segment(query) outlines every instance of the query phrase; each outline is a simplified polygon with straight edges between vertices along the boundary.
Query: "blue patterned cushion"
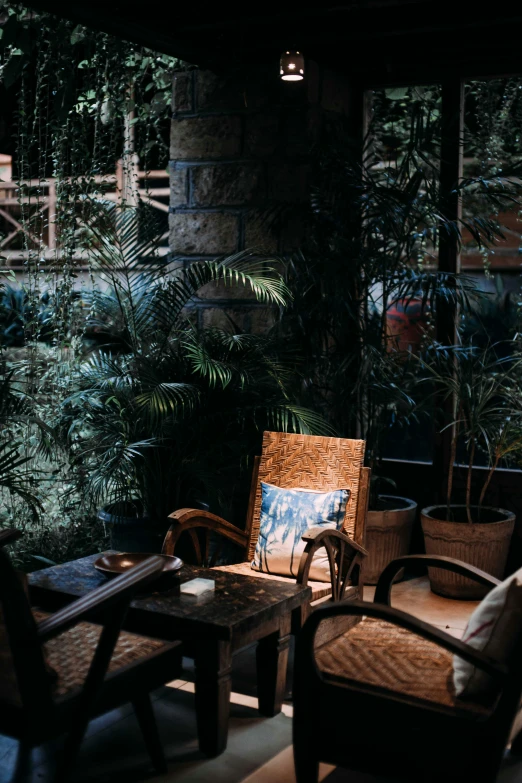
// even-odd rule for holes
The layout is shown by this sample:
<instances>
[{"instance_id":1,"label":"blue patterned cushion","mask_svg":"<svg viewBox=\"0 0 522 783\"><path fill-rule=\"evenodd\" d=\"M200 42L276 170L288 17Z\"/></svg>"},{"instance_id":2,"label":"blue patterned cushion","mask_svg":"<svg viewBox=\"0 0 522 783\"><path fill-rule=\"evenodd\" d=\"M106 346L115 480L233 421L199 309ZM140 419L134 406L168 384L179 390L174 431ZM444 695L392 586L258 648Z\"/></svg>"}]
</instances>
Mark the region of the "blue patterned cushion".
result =
<instances>
[{"instance_id":1,"label":"blue patterned cushion","mask_svg":"<svg viewBox=\"0 0 522 783\"><path fill-rule=\"evenodd\" d=\"M301 537L309 528L318 526L340 530L343 524L349 493L348 489L340 489L328 492L319 492L301 489L286 489L261 482L262 498L260 517L260 530L252 565L253 569L268 573L292 577L297 576L301 556L306 546ZM309 578L314 581L330 581L330 573L326 551L323 547L314 557L310 571Z\"/></svg>"}]
</instances>

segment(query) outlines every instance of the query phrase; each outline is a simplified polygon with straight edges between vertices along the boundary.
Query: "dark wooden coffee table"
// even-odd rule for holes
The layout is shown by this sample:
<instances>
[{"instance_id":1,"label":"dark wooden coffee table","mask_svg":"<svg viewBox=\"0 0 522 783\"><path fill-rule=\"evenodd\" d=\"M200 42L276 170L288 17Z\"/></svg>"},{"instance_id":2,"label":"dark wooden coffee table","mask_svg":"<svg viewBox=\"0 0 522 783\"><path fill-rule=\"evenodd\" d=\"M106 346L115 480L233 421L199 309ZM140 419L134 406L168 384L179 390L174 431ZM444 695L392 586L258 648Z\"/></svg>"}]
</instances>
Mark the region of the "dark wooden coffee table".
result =
<instances>
[{"instance_id":1,"label":"dark wooden coffee table","mask_svg":"<svg viewBox=\"0 0 522 783\"><path fill-rule=\"evenodd\" d=\"M311 590L293 583L243 576L185 565L165 590L137 597L132 603L124 625L125 629L170 640L182 639L184 654L195 659L195 700L200 750L209 755L217 755L225 749L227 740L233 654L250 643L257 642L257 681L259 710L263 715L272 716L280 713L285 687L292 611L310 600ZM44 609L55 610L101 585L107 580L92 567L99 554L85 558L36 572L29 577L32 602ZM215 579L215 591L197 600L179 593L179 584L198 577Z\"/></svg>"}]
</instances>

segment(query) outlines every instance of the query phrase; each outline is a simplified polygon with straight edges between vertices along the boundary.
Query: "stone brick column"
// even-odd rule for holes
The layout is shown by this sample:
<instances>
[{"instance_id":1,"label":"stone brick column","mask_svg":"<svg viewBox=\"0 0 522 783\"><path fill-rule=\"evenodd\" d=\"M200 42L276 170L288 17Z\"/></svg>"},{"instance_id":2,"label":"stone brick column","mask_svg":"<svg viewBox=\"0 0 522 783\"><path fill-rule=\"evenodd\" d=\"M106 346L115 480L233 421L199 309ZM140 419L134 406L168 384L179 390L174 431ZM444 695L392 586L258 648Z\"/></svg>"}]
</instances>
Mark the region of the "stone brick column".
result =
<instances>
[{"instance_id":1,"label":"stone brick column","mask_svg":"<svg viewBox=\"0 0 522 783\"><path fill-rule=\"evenodd\" d=\"M299 246L305 231L305 205L309 197L310 153L326 112L348 113L350 95L348 86L336 76L308 63L306 80L299 83L280 82L277 67L252 69L220 76L197 69L179 72L174 76L171 145L170 251L172 260L184 265L196 259L211 258L253 247L276 253L284 253ZM230 318L242 328L260 330L270 325L272 315L246 295L213 285L196 304L202 324L223 325Z\"/></svg>"}]
</instances>

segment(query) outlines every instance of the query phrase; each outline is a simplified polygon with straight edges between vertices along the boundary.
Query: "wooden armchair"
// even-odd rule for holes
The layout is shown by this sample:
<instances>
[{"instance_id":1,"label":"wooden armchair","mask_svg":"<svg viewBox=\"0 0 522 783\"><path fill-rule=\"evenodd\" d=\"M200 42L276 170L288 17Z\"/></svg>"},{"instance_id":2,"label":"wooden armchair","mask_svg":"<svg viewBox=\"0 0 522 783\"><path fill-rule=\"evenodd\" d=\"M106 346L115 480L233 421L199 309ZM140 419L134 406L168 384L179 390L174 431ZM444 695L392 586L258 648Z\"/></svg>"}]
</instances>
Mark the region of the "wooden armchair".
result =
<instances>
[{"instance_id":1,"label":"wooden armchair","mask_svg":"<svg viewBox=\"0 0 522 783\"><path fill-rule=\"evenodd\" d=\"M460 561L436 556L409 556L392 561L383 572L377 585L374 603L358 601L322 607L311 615L297 640L294 670L294 753L297 783L317 783L319 761L373 774L425 783L473 781L491 783L495 780L519 707L522 691L522 633L518 635L517 643L507 665L502 665L447 633L389 605L392 581L400 569L414 561L459 573L491 587L500 583L493 577ZM491 676L495 688L491 702L481 704L458 699L453 688L452 669L454 653ZM323 622L333 623L348 616L364 617L360 623L325 644L317 644L317 634ZM339 715L348 715L348 721L339 719Z\"/></svg>"},{"instance_id":2,"label":"wooden armchair","mask_svg":"<svg viewBox=\"0 0 522 783\"><path fill-rule=\"evenodd\" d=\"M0 549L0 732L21 741L16 778L21 778L32 747L66 734L64 754L54 780L63 782L70 773L89 720L131 700L151 758L158 771L166 771L166 765L148 692L177 676L180 660L180 645L120 631L130 601L135 592L161 572L163 563L159 557L152 557L130 571L51 615L31 610L22 582L5 552ZM12 542L21 535L17 530L0 531L0 547ZM101 625L83 621L97 617Z\"/></svg>"},{"instance_id":3,"label":"wooden armchair","mask_svg":"<svg viewBox=\"0 0 522 783\"><path fill-rule=\"evenodd\" d=\"M311 586L313 606L325 600L351 600L362 596L363 581L362 567L365 554L364 545L370 471L363 467L365 441L272 432L264 432L261 457L255 459L246 525L244 531L214 514L196 509L183 508L172 513L170 517L173 521L164 542L162 553L173 555L179 538L185 531L191 536L198 565L204 565L252 577L285 581L287 577L263 573L253 570L251 565L259 533L261 501L261 481L285 488L296 487L321 491L349 488L350 493L342 532L321 528L311 528L303 538L307 543L299 565L297 583ZM235 565L214 566L220 554L219 546L210 557L211 534L217 534L243 548L243 561ZM313 556L320 547L326 547L330 565L330 582L311 582L308 577ZM299 630L305 618L302 613L293 617L293 631ZM202 546L198 534L204 532Z\"/></svg>"}]
</instances>

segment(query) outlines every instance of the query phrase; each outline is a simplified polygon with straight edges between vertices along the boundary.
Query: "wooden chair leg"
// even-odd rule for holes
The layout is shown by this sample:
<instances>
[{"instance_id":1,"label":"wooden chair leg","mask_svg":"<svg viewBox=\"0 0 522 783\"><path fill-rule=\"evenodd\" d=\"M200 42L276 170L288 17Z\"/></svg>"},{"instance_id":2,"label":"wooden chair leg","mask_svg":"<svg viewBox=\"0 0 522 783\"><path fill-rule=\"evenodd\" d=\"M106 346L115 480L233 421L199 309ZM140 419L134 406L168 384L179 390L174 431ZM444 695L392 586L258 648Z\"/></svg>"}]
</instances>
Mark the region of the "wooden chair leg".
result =
<instances>
[{"instance_id":1,"label":"wooden chair leg","mask_svg":"<svg viewBox=\"0 0 522 783\"><path fill-rule=\"evenodd\" d=\"M296 783L318 783L319 777L319 760L313 754L313 743L306 745L297 740L294 736L294 760Z\"/></svg>"},{"instance_id":2,"label":"wooden chair leg","mask_svg":"<svg viewBox=\"0 0 522 783\"><path fill-rule=\"evenodd\" d=\"M67 737L65 741L64 749L62 758L58 765L57 771L54 779L55 783L64 783L69 780L75 764L77 756L89 722L89 717L80 720Z\"/></svg>"},{"instance_id":3,"label":"wooden chair leg","mask_svg":"<svg viewBox=\"0 0 522 783\"><path fill-rule=\"evenodd\" d=\"M20 740L17 753L16 765L12 781L15 783L26 779L30 771L30 767L32 759L32 746L27 743L23 740Z\"/></svg>"},{"instance_id":4,"label":"wooden chair leg","mask_svg":"<svg viewBox=\"0 0 522 783\"><path fill-rule=\"evenodd\" d=\"M140 728L142 732L146 747L152 762L156 770L161 773L166 773L168 770L163 748L159 734L157 724L149 694L145 693L133 699L132 703Z\"/></svg>"}]
</instances>

